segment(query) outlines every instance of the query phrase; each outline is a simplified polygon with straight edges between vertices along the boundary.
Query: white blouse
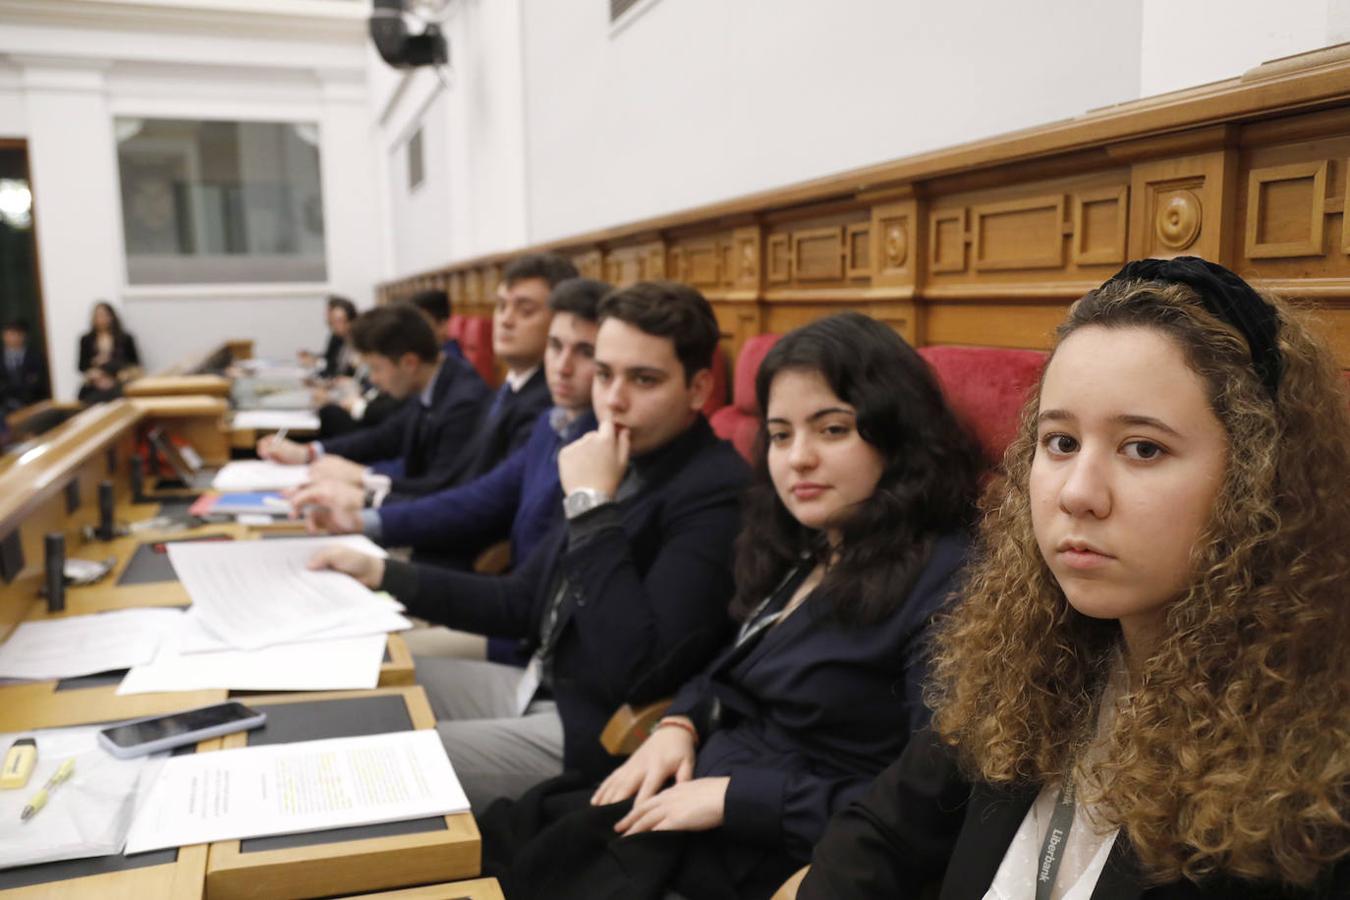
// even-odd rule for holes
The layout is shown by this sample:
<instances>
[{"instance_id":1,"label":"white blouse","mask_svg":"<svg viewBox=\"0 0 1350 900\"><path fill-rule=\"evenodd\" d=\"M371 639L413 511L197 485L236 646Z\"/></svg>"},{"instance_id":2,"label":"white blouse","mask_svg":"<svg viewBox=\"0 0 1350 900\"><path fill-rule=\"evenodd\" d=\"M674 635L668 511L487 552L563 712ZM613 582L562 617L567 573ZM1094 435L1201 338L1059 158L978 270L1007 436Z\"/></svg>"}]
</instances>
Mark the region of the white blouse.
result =
<instances>
[{"instance_id":1,"label":"white blouse","mask_svg":"<svg viewBox=\"0 0 1350 900\"><path fill-rule=\"evenodd\" d=\"M1119 828L1103 823L1092 809L1079 802L1075 806L1073 822L1063 847L1058 873L1051 892L1051 900L1088 900L1093 892L1119 832ZM1060 785L1054 784L1044 787L1028 811L1010 845L990 887L982 900L1035 900L1041 851L1060 792ZM1097 734L1099 739L1106 737L1115 718L1117 702L1126 685L1124 658L1117 653L1098 713Z\"/></svg>"}]
</instances>

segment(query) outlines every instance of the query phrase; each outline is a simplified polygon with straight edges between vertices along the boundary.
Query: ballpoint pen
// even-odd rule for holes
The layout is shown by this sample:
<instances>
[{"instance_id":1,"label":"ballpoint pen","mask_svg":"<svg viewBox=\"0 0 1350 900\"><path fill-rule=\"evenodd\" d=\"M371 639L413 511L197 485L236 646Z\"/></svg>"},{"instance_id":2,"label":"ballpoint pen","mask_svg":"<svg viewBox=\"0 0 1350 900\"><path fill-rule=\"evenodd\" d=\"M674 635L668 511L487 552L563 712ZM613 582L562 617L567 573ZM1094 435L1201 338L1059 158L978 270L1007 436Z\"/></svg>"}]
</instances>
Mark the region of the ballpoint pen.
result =
<instances>
[{"instance_id":1,"label":"ballpoint pen","mask_svg":"<svg viewBox=\"0 0 1350 900\"><path fill-rule=\"evenodd\" d=\"M75 764L75 758L71 757L64 762L45 784L30 800L21 813L21 821L26 822L47 804L50 793L58 786L68 780L73 773Z\"/></svg>"}]
</instances>

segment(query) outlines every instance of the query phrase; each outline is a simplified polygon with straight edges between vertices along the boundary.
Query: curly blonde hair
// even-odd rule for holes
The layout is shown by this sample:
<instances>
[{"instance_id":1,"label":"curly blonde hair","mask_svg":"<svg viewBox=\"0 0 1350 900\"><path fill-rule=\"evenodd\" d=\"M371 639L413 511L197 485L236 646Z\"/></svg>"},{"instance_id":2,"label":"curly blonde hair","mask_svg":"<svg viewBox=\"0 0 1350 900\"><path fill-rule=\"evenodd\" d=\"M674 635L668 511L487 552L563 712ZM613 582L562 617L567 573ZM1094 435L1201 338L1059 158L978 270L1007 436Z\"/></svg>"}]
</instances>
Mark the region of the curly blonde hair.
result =
<instances>
[{"instance_id":1,"label":"curly blonde hair","mask_svg":"<svg viewBox=\"0 0 1350 900\"><path fill-rule=\"evenodd\" d=\"M1350 417L1347 394L1330 352L1293 308L1277 299L1284 370L1274 402L1253 371L1248 347L1236 331L1210 314L1190 288L1179 284L1109 282L1074 305L1056 343L1084 326L1155 328L1173 338L1205 385L1229 441L1225 479L1207 527L1192 550L1193 574L1185 593L1167 607L1165 635L1132 677L1107 736L1097 736L1098 709L1120 637L1117 622L1090 619L1071 608L1036 546L1027 484L1035 450L1039 389L1023 411L1018 435L1005 456L1006 479L987 493L978 554L962 602L940 627L929 698L936 728L975 776L993 783L1044 785L1075 776L1089 786L1083 798L1126 833L1146 877L1157 882L1222 876L1308 887L1350 849L1350 600L1346 588L1350 567ZM1100 741L1088 764L1083 754L1094 740Z\"/></svg>"}]
</instances>

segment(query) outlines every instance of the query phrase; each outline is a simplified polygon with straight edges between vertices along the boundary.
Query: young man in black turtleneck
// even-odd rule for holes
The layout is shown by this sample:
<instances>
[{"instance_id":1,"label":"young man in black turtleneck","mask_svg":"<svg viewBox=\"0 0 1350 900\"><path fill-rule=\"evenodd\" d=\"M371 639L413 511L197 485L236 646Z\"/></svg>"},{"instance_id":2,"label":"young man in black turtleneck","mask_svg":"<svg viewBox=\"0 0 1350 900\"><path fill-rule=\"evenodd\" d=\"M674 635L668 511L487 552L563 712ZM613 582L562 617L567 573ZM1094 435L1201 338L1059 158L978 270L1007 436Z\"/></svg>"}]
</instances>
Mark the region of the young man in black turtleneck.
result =
<instances>
[{"instance_id":1,"label":"young man in black turtleneck","mask_svg":"<svg viewBox=\"0 0 1350 900\"><path fill-rule=\"evenodd\" d=\"M729 635L728 605L732 592L732 546L739 527L740 494L749 479L746 465L731 446L715 437L700 411L711 388L710 363L720 335L710 306L698 291L676 283L647 282L614 291L601 301L592 400L601 427L561 450L558 461L566 517L511 576L492 577L384 560L337 548L319 552L310 566L336 569L394 594L414 614L461 630L526 638L534 651L527 670L472 660L418 658L417 672L438 717L438 728L475 812L500 796L512 797L567 768L600 778L616 764L598 742L607 718L623 703L640 704L667 695L702 668Z\"/></svg>"}]
</instances>

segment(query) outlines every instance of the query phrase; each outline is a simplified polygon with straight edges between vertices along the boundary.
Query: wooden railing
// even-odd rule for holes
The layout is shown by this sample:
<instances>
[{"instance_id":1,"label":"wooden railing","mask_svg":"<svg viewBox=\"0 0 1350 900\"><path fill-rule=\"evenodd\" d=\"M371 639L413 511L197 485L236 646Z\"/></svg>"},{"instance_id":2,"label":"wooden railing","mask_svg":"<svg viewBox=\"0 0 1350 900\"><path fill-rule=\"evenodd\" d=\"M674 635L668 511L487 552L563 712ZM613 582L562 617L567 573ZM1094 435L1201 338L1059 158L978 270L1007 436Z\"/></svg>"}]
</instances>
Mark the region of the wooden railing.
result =
<instances>
[{"instance_id":1,"label":"wooden railing","mask_svg":"<svg viewBox=\"0 0 1350 900\"><path fill-rule=\"evenodd\" d=\"M458 313L488 313L503 264L520 251L549 249L572 256L582 273L621 284L652 278L675 278L700 288L715 305L731 354L753 333L785 330L841 308L861 309L889 323L914 344L945 343L1044 348L1070 302L1111 275L1128 258L1193 254L1220 261L1266 288L1317 305L1342 365L1350 368L1350 230L1344 226L1350 162L1350 46L1344 45L1262 65L1237 79L1095 111L1065 121L519 250L466 260L381 285L382 302L429 287L446 288Z\"/></svg>"}]
</instances>

